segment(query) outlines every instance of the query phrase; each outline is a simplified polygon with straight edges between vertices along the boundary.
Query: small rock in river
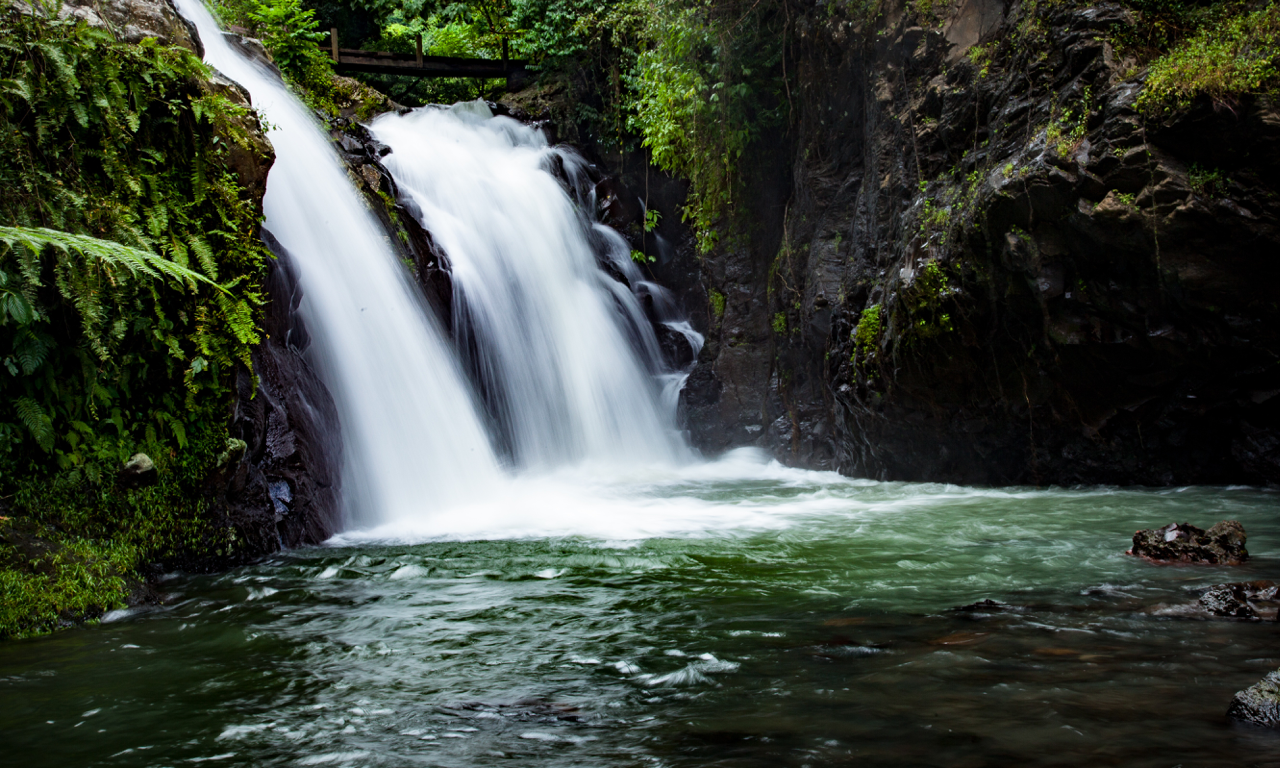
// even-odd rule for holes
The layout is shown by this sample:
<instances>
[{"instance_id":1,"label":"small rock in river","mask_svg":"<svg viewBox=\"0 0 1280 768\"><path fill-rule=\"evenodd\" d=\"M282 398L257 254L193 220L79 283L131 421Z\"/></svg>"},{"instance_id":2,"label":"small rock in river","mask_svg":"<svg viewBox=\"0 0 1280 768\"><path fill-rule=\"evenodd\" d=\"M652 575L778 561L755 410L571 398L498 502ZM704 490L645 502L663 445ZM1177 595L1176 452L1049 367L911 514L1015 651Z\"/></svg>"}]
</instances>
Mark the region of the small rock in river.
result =
<instances>
[{"instance_id":1,"label":"small rock in river","mask_svg":"<svg viewBox=\"0 0 1280 768\"><path fill-rule=\"evenodd\" d=\"M1280 671L1275 671L1270 673L1262 680L1249 688L1236 693L1227 713L1228 717L1246 722L1269 727L1280 727Z\"/></svg>"},{"instance_id":2,"label":"small rock in river","mask_svg":"<svg viewBox=\"0 0 1280 768\"><path fill-rule=\"evenodd\" d=\"M1277 587L1272 581L1255 581L1213 585L1199 598L1200 605L1213 615L1223 617L1256 620L1262 618L1258 609L1254 602L1275 602L1277 595Z\"/></svg>"},{"instance_id":3,"label":"small rock in river","mask_svg":"<svg viewBox=\"0 0 1280 768\"><path fill-rule=\"evenodd\" d=\"M1126 554L1135 555L1154 563L1200 563L1230 565L1237 565L1247 560L1248 554L1245 548L1246 533L1238 521L1221 521L1206 531L1186 523L1172 523L1162 528L1138 531L1134 534L1132 547Z\"/></svg>"}]
</instances>

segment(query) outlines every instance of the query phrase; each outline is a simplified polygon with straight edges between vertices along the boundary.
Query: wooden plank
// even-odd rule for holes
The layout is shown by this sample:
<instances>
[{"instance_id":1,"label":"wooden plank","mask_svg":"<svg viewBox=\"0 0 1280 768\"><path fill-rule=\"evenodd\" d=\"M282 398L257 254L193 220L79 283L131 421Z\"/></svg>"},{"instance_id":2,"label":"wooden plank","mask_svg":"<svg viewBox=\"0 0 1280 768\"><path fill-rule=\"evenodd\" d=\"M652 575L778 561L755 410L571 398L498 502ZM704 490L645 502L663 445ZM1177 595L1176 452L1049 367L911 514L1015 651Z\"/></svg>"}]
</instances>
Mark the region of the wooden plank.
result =
<instances>
[{"instance_id":1,"label":"wooden plank","mask_svg":"<svg viewBox=\"0 0 1280 768\"><path fill-rule=\"evenodd\" d=\"M439 66L425 60L422 68L411 64L365 62L344 60L334 68L340 73L351 73L356 72L412 76L422 78L470 78L503 79L515 72L523 72L524 68L511 67L504 70L500 62L485 62L475 65L463 66L453 65Z\"/></svg>"},{"instance_id":2,"label":"wooden plank","mask_svg":"<svg viewBox=\"0 0 1280 768\"><path fill-rule=\"evenodd\" d=\"M339 73L360 72L434 78L454 77L499 79L508 77L515 73L523 73L528 62L521 60L495 60L457 57L427 56L422 54L419 39L415 53L409 54L336 48L336 29L331 31L331 43L336 69Z\"/></svg>"}]
</instances>

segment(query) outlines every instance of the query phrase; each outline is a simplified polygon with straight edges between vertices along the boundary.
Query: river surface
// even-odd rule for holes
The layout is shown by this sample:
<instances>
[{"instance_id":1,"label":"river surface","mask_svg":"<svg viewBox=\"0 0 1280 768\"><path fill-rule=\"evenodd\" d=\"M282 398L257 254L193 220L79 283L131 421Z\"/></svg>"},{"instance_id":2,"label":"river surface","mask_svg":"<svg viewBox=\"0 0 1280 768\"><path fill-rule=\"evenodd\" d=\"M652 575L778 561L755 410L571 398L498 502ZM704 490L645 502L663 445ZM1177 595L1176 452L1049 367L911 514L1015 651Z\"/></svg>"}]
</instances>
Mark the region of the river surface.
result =
<instances>
[{"instance_id":1,"label":"river surface","mask_svg":"<svg viewBox=\"0 0 1280 768\"><path fill-rule=\"evenodd\" d=\"M0 645L0 761L7 765L114 766L245 765L422 766L1186 766L1280 765L1280 737L1224 718L1231 695L1280 665L1277 624L1198 620L1185 611L1199 587L1226 580L1280 577L1280 495L1249 488L1002 490L861 481L782 468L742 452L723 461L676 471L541 477L510 510L467 510L424 529L357 533L219 576L168 576L169 604L52 636ZM1123 554L1134 529L1185 520L1205 527L1227 517L1245 523L1252 560L1242 568L1158 567ZM953 610L984 598L1014 607L989 613Z\"/></svg>"}]
</instances>

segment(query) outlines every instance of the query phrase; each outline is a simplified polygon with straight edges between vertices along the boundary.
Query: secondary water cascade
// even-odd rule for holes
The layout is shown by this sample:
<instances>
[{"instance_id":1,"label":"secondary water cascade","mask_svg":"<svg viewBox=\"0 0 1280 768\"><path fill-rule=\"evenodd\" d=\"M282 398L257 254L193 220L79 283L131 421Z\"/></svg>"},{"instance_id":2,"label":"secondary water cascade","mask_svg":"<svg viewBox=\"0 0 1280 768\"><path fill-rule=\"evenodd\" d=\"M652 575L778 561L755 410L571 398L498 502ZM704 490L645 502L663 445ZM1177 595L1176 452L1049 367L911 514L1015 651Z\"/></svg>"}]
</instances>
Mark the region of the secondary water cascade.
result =
<instances>
[{"instance_id":1,"label":"secondary water cascade","mask_svg":"<svg viewBox=\"0 0 1280 768\"><path fill-rule=\"evenodd\" d=\"M616 231L590 221L548 169L553 163L562 169L571 189L590 199L582 160L574 153L549 147L542 131L496 116L480 101L445 108L424 108L407 115L387 114L374 121L370 132L393 150L383 159L401 189L416 205L420 221L446 253L453 270L453 318L457 345L484 392L492 392L490 409L503 441L521 467L552 467L589 458L594 462L671 462L688 454L676 430L674 402L662 400L658 376L664 364L649 320L632 290L597 268L597 252L638 287L643 283L626 243ZM643 289L664 297L662 288L646 283ZM701 338L689 331L692 343L701 345Z\"/></svg>"},{"instance_id":2,"label":"secondary water cascade","mask_svg":"<svg viewBox=\"0 0 1280 768\"><path fill-rule=\"evenodd\" d=\"M393 151L384 160L453 267L455 344L450 346L314 118L270 69L230 44L199 0L179 0L179 9L199 28L207 62L245 87L268 122L276 155L264 204L267 227L298 262L304 296L300 309L316 341L308 355L331 389L341 414L345 458L343 495L349 527L403 534L407 525L424 535L421 523L442 511L501 507L517 496L529 507L528 491L512 488L510 469L544 471L587 462L597 467L672 466L692 458L675 424L676 403L685 372L665 369L651 322L638 296L647 296L652 318L685 337L695 356L702 340L679 316L665 290L642 279L620 234L589 219L590 195L581 157L549 146L542 133L508 118L495 118L481 102L382 116L370 128ZM600 271L596 256L610 261L635 290ZM568 190L547 170L553 161L566 171ZM544 498L544 506L563 506L563 499ZM468 383L468 374L484 397L476 398Z\"/></svg>"}]
</instances>

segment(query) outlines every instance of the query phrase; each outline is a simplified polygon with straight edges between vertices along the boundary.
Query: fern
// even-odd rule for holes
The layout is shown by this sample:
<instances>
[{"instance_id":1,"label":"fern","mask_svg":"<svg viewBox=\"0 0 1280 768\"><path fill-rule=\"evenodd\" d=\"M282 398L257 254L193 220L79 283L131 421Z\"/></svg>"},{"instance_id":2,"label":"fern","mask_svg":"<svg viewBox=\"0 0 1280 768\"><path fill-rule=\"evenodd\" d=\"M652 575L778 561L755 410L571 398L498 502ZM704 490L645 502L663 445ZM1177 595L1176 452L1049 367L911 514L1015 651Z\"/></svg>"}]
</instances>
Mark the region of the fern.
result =
<instances>
[{"instance_id":1,"label":"fern","mask_svg":"<svg viewBox=\"0 0 1280 768\"><path fill-rule=\"evenodd\" d=\"M179 283L203 283L211 286L225 294L231 295L227 289L202 274L144 250L114 242L84 235L78 235L45 228L0 226L0 241L12 248L19 244L37 255L47 246L63 252L76 252L107 267L109 278L111 267L123 267L133 275L142 274L155 278L167 277Z\"/></svg>"},{"instance_id":2,"label":"fern","mask_svg":"<svg viewBox=\"0 0 1280 768\"><path fill-rule=\"evenodd\" d=\"M256 155L264 150L251 110L208 88L208 70L189 50L149 42L119 43L110 32L59 18L44 0L28 0L35 13L0 4L0 190L0 304L0 498L10 497L20 479L40 488L110 476L119 462L139 449L174 465L173 478L203 479L201 444L223 446L236 367L250 366L252 345L259 340L260 292L269 256L256 235L261 219L260 198L229 167L227 153L236 146Z\"/></svg>"},{"instance_id":3,"label":"fern","mask_svg":"<svg viewBox=\"0 0 1280 768\"><path fill-rule=\"evenodd\" d=\"M34 400L28 397L19 397L13 402L15 410L19 418L28 429L37 443L47 453L53 449L54 435L52 420Z\"/></svg>"},{"instance_id":4,"label":"fern","mask_svg":"<svg viewBox=\"0 0 1280 768\"><path fill-rule=\"evenodd\" d=\"M54 346L53 340L47 335L34 333L24 326L19 331L14 340L14 358L25 375L31 375L44 363Z\"/></svg>"}]
</instances>

